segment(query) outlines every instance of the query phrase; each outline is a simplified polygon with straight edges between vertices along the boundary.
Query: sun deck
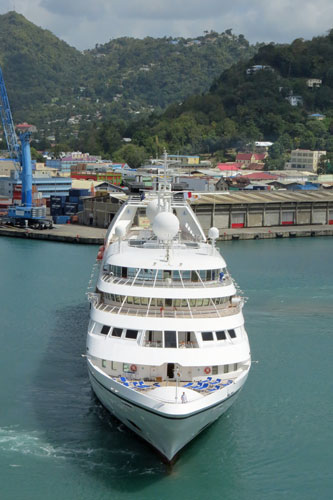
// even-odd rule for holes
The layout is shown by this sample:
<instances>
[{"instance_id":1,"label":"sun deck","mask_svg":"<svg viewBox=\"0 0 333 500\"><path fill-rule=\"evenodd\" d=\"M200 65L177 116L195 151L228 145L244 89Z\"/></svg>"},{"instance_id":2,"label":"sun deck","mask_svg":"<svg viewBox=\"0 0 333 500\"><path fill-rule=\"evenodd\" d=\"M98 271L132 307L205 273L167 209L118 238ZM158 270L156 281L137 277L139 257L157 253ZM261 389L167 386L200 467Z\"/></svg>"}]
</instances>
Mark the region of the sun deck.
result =
<instances>
[{"instance_id":1,"label":"sun deck","mask_svg":"<svg viewBox=\"0 0 333 500\"><path fill-rule=\"evenodd\" d=\"M235 381L231 378L216 378L215 380L211 377L193 382L180 382L169 380L159 382L128 379L120 376L111 378L121 385L141 393L146 393L155 398L163 402L177 404L190 402L221 390L232 385ZM181 397L184 392L185 397L181 398Z\"/></svg>"}]
</instances>

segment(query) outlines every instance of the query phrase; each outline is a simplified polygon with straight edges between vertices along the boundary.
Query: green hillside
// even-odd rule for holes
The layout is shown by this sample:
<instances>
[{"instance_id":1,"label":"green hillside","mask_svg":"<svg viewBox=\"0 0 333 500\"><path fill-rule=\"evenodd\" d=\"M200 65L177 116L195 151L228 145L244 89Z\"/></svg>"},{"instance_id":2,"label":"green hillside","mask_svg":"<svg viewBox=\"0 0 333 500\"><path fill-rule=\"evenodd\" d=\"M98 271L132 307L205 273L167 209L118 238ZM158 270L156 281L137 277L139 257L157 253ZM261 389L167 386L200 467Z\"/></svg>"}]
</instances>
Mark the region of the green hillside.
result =
<instances>
[{"instance_id":1,"label":"green hillside","mask_svg":"<svg viewBox=\"0 0 333 500\"><path fill-rule=\"evenodd\" d=\"M152 154L156 149L156 141L152 144L151 137L157 137L159 145L166 146L170 152L196 153L214 153L220 158L224 158L226 150L230 148L249 148L254 141L263 140L276 142L272 149L270 168L278 168L283 164L285 151L297 147L333 151L333 29L328 36L315 38L310 41L298 39L291 44L278 45L272 44L261 47L256 55L247 62L239 62L223 72L213 83L209 92L203 95L192 96L179 105L171 105L161 117L151 117L150 121L131 128L132 140ZM298 95L301 101L298 106L292 106L287 99ZM321 80L317 87L309 88L308 79L316 79ZM325 115L323 117L312 117L313 113Z\"/></svg>"},{"instance_id":2,"label":"green hillside","mask_svg":"<svg viewBox=\"0 0 333 500\"><path fill-rule=\"evenodd\" d=\"M50 32L37 27L22 16L14 12L10 12L0 16L0 30L1 34L0 55L0 63L5 77L7 90L14 114L31 109L35 106L40 106L64 95L68 97L73 94L72 87L78 84L77 75L82 73L81 69L84 64L85 58L81 53L56 37Z\"/></svg>"},{"instance_id":3,"label":"green hillside","mask_svg":"<svg viewBox=\"0 0 333 500\"><path fill-rule=\"evenodd\" d=\"M35 123L44 135L52 134L61 140L74 137L92 121L130 119L148 115L154 110L160 112L173 102L180 102L190 95L207 91L213 79L234 62L254 55L257 49L249 44L242 35L236 36L229 31L221 34L212 32L196 39L148 38L141 40L130 38L119 38L82 53L59 39L49 31L39 28L14 11L0 16L0 60L15 121L25 120Z\"/></svg>"}]
</instances>

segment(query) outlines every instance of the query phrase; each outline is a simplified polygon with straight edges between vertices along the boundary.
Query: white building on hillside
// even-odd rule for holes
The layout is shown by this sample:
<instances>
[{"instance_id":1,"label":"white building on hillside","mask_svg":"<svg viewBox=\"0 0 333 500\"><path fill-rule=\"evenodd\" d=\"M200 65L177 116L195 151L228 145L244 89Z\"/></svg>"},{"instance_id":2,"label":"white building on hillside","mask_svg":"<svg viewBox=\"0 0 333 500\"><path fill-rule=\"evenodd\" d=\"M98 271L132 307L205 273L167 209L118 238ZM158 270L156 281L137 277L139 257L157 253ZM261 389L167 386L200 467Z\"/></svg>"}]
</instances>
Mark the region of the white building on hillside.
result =
<instances>
[{"instance_id":1,"label":"white building on hillside","mask_svg":"<svg viewBox=\"0 0 333 500\"><path fill-rule=\"evenodd\" d=\"M289 162L285 163L285 168L288 169L302 170L310 172L317 172L318 164L321 156L326 155L326 151L314 151L302 149L291 150L291 156Z\"/></svg>"}]
</instances>

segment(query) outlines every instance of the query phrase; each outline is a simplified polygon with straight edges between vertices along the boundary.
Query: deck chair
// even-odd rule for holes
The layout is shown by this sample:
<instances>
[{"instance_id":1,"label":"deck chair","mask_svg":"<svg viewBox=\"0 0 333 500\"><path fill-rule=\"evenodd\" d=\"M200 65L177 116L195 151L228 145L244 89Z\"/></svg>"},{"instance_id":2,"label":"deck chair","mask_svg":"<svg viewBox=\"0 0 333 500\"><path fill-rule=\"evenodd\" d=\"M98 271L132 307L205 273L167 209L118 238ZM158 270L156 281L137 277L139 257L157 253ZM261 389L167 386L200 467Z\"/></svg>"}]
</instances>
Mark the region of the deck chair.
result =
<instances>
[{"instance_id":1,"label":"deck chair","mask_svg":"<svg viewBox=\"0 0 333 500\"><path fill-rule=\"evenodd\" d=\"M196 388L197 390L201 391L207 389L207 388L209 385L208 383L204 383L204 384Z\"/></svg>"},{"instance_id":2,"label":"deck chair","mask_svg":"<svg viewBox=\"0 0 333 500\"><path fill-rule=\"evenodd\" d=\"M220 386L218 385L216 385L212 388L208 389L208 391L213 392L220 389Z\"/></svg>"},{"instance_id":3,"label":"deck chair","mask_svg":"<svg viewBox=\"0 0 333 500\"><path fill-rule=\"evenodd\" d=\"M142 382L141 380L137 386L137 388L148 388L151 386L144 384L143 380Z\"/></svg>"},{"instance_id":4,"label":"deck chair","mask_svg":"<svg viewBox=\"0 0 333 500\"><path fill-rule=\"evenodd\" d=\"M130 385L127 380L126 377L122 377L121 375L120 379L124 386L125 385L127 387L131 386Z\"/></svg>"}]
</instances>

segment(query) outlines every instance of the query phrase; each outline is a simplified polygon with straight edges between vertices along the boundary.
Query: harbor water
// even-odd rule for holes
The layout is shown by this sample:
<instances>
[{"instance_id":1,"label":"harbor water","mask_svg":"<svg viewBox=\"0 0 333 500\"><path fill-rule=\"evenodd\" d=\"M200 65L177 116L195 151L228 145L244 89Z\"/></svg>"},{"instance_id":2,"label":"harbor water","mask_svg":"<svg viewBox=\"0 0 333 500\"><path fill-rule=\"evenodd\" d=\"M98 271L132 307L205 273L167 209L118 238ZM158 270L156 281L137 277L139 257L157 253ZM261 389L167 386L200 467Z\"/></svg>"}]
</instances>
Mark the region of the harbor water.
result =
<instances>
[{"instance_id":1,"label":"harbor water","mask_svg":"<svg viewBox=\"0 0 333 500\"><path fill-rule=\"evenodd\" d=\"M331 498L333 489L332 468L332 414L333 290L332 237L225 242L221 246L231 272L248 299L244 311L254 362L247 382L238 399L229 411L183 450L173 467L166 467L155 452L106 412L94 397L90 388L84 357L88 309L85 294L98 247L25 240L1 237L0 241L1 339L0 362L1 409L0 414L0 500L141 499L145 500L196 499L268 500L283 499L306 500Z\"/></svg>"}]
</instances>

